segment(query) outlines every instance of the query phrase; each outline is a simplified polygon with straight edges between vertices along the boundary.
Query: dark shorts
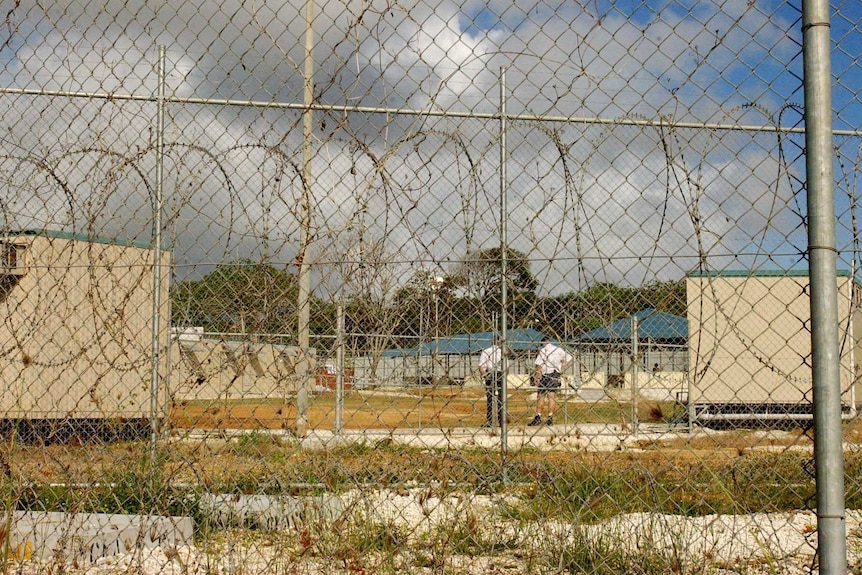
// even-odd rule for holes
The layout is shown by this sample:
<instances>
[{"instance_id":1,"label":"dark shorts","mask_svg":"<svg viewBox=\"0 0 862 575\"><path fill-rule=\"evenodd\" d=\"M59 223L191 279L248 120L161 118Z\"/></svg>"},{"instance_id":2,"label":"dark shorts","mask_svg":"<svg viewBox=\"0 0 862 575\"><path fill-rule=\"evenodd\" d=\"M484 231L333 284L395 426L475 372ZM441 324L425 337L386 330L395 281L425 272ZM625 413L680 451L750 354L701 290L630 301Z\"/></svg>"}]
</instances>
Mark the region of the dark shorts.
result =
<instances>
[{"instance_id":1,"label":"dark shorts","mask_svg":"<svg viewBox=\"0 0 862 575\"><path fill-rule=\"evenodd\" d=\"M555 393L561 388L561 375L558 373L552 373L550 374L542 374L540 377L537 389L538 393Z\"/></svg>"}]
</instances>

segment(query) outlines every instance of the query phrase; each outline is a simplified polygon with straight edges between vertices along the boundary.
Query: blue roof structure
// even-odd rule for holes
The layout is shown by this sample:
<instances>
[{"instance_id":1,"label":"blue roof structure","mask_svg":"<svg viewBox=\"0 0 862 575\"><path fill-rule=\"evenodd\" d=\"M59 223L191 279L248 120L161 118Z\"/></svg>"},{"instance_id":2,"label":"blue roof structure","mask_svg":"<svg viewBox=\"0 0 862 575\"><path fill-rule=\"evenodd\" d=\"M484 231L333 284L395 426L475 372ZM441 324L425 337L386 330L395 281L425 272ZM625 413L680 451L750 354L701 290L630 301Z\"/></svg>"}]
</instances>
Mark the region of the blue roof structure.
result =
<instances>
[{"instance_id":1,"label":"blue roof structure","mask_svg":"<svg viewBox=\"0 0 862 575\"><path fill-rule=\"evenodd\" d=\"M617 320L606 326L589 331L574 338L573 342L593 342L600 343L607 342L632 341L632 317L637 318L639 341L651 340L667 342L672 341L685 342L688 338L688 329L687 318L664 312L658 311L652 308L646 308L628 317Z\"/></svg>"},{"instance_id":2,"label":"blue roof structure","mask_svg":"<svg viewBox=\"0 0 862 575\"><path fill-rule=\"evenodd\" d=\"M478 354L481 350L490 346L495 332L478 332L469 334L457 334L438 338L407 349L391 349L384 352L383 357L392 357L438 355L465 355ZM535 350L539 348L545 335L537 330L531 328L507 330L507 345L509 349L514 351Z\"/></svg>"}]
</instances>

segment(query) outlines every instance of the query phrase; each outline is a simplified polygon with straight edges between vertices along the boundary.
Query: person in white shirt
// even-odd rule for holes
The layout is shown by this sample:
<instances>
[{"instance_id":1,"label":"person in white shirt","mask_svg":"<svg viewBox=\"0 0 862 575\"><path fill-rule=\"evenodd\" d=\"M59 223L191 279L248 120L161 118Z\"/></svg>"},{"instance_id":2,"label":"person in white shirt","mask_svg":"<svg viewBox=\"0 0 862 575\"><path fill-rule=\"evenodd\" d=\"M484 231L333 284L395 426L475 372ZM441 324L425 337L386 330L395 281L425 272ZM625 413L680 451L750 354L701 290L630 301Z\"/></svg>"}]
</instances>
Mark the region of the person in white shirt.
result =
<instances>
[{"instance_id":1,"label":"person in white shirt","mask_svg":"<svg viewBox=\"0 0 862 575\"><path fill-rule=\"evenodd\" d=\"M504 415L503 410L503 396L502 348L498 345L498 339L494 337L491 346L482 350L479 357L479 371L484 381L486 397L486 418L483 427L492 427L494 423L494 414L496 413L498 426L502 425Z\"/></svg>"},{"instance_id":2,"label":"person in white shirt","mask_svg":"<svg viewBox=\"0 0 862 575\"><path fill-rule=\"evenodd\" d=\"M528 425L533 426L541 425L544 413L548 414L546 424L552 425L554 414L557 408L556 395L561 386L561 375L573 360L572 356L563 349L551 343L549 337L543 337L542 341L543 345L536 357L532 385L537 388L537 397L536 414Z\"/></svg>"}]
</instances>

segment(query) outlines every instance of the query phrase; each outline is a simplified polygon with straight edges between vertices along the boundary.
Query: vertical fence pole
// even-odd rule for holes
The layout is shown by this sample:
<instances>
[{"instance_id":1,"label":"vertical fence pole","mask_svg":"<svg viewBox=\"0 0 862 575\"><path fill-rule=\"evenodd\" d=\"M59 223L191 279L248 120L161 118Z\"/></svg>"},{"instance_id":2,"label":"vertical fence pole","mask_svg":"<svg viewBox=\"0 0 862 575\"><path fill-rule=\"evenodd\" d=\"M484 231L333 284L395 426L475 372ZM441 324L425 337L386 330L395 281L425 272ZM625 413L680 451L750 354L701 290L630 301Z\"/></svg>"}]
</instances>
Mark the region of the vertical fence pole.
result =
<instances>
[{"instance_id":1,"label":"vertical fence pole","mask_svg":"<svg viewBox=\"0 0 862 575\"><path fill-rule=\"evenodd\" d=\"M638 404L638 388L639 366L639 342L638 338L639 328L638 317L632 314L631 319L631 333L632 357L631 372L632 382L631 386L632 390L632 428L634 436L637 437L639 425Z\"/></svg>"},{"instance_id":2,"label":"vertical fence pole","mask_svg":"<svg viewBox=\"0 0 862 575\"><path fill-rule=\"evenodd\" d=\"M500 207L501 303L500 337L502 381L501 399L503 418L499 423L501 431L501 461L505 476L505 464L507 452L508 434L507 424L508 412L507 386L509 370L508 366L507 305L508 294L507 283L507 259L508 254L507 223L507 159L506 136L507 125L506 108L506 68L501 66L500 71Z\"/></svg>"},{"instance_id":3,"label":"vertical fence pole","mask_svg":"<svg viewBox=\"0 0 862 575\"><path fill-rule=\"evenodd\" d=\"M312 105L313 101L313 41L314 0L306 0L306 20L304 70L304 98L302 156L302 195L300 204L300 244L297 258L299 263L297 309L297 336L299 351L299 360L296 367L297 385L297 409L296 432L299 437L304 436L307 428L307 413L308 393L311 353L309 342L310 316L310 251L309 244L311 240L311 176L313 121Z\"/></svg>"},{"instance_id":4,"label":"vertical fence pole","mask_svg":"<svg viewBox=\"0 0 862 575\"><path fill-rule=\"evenodd\" d=\"M343 427L344 377L344 366L345 358L344 347L345 343L344 324L344 314L343 305L337 306L336 339L335 345L336 353L336 379L335 428L334 430L336 434L341 434Z\"/></svg>"},{"instance_id":5,"label":"vertical fence pole","mask_svg":"<svg viewBox=\"0 0 862 575\"><path fill-rule=\"evenodd\" d=\"M441 291L445 285L445 278L440 275L434 275L432 284L434 291L435 319L435 343L434 352L436 359L434 363L434 377L433 382L435 386L442 380L448 381L450 374L450 370L451 358L449 353L440 354L439 338L441 337L440 324L440 303ZM451 322L447 324L447 335L450 325ZM438 373L438 369L443 371L442 375Z\"/></svg>"},{"instance_id":6,"label":"vertical fence pole","mask_svg":"<svg viewBox=\"0 0 862 575\"><path fill-rule=\"evenodd\" d=\"M155 197L153 201L153 304L152 327L153 331L151 344L152 358L150 385L150 449L153 462L155 456L159 426L158 400L159 378L159 367L161 362L160 341L162 304L161 297L161 240L164 157L164 117L165 95L166 51L165 46L159 46L158 53L157 121L156 132L156 174Z\"/></svg>"},{"instance_id":7,"label":"vertical fence pole","mask_svg":"<svg viewBox=\"0 0 862 575\"><path fill-rule=\"evenodd\" d=\"M422 381L425 371L423 357L422 353L424 348L425 332L427 329L428 320L423 321L425 305L425 298L423 293L421 305L419 307L419 343L417 347L416 364L416 387L419 398L417 402L417 416L418 420L417 427L420 432L422 425L421 416L421 408L422 398L421 389Z\"/></svg>"},{"instance_id":8,"label":"vertical fence pole","mask_svg":"<svg viewBox=\"0 0 862 575\"><path fill-rule=\"evenodd\" d=\"M831 84L829 2L825 0L803 0L802 15L804 82L808 232L811 292L813 397L814 403L814 443L820 573L846 574L846 541L840 387L835 225Z\"/></svg>"}]
</instances>

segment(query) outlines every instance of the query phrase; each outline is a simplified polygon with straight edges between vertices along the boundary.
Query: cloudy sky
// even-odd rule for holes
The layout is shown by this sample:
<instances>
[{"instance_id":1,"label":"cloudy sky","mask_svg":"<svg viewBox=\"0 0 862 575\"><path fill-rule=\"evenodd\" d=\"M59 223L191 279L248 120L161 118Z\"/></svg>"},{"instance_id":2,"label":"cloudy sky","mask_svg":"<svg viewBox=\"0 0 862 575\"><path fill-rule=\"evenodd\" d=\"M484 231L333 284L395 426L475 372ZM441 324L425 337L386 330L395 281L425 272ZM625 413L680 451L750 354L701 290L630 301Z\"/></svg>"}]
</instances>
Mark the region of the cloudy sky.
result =
<instances>
[{"instance_id":1,"label":"cloudy sky","mask_svg":"<svg viewBox=\"0 0 862 575\"><path fill-rule=\"evenodd\" d=\"M315 99L324 109L315 111L312 172L314 257L319 284L336 293L361 269L384 265L392 278L407 278L420 270L452 271L469 251L498 246L503 219L511 246L527 254L544 293L565 293L605 280L632 284L680 278L703 261L716 268L798 267L805 248L803 138L771 127L802 127L801 15L796 7L776 0L531 2L318 0L314 4ZM251 257L290 267L298 244L302 129L298 110L263 107L264 103L301 104L306 3L261 1L95 1L37 2L22 0L10 8L0 34L0 85L6 88L0 166L6 189L3 217L9 228L52 227L120 238L150 238L155 178L156 105L158 45L167 48L165 88L172 101L166 106L165 225L181 278L201 274L220 261ZM857 130L861 8L848 1L836 7L833 21L836 128ZM849 247L859 141L853 136L836 142L843 160L838 173L839 244ZM499 119L502 68L509 119L505 142L506 214L501 214L501 147ZM16 88L94 94L95 98L63 98L12 93ZM189 103L187 98L234 101L232 105Z\"/></svg>"}]
</instances>

